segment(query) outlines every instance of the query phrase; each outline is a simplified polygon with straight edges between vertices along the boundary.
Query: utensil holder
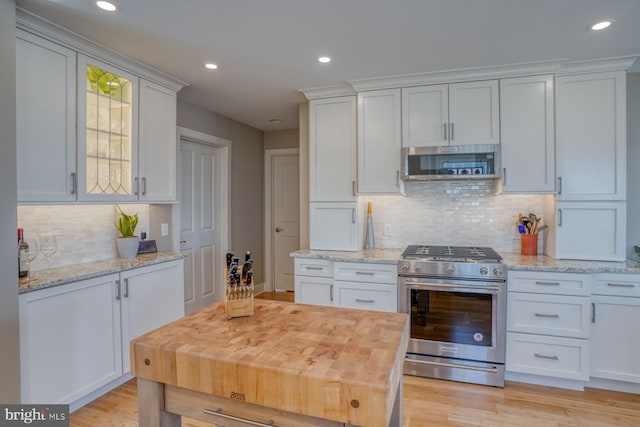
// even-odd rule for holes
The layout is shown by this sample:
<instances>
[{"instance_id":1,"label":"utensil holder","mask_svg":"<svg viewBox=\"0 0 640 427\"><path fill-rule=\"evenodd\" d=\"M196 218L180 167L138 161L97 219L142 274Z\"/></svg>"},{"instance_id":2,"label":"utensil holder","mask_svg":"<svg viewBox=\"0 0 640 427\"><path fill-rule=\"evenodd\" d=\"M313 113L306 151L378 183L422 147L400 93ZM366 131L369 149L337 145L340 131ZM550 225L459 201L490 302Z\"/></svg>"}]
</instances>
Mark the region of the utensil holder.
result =
<instances>
[{"instance_id":1,"label":"utensil holder","mask_svg":"<svg viewBox=\"0 0 640 427\"><path fill-rule=\"evenodd\" d=\"M230 285L229 278L229 271L228 267L225 271L225 308L227 319L238 317L250 316L254 316L254 294L253 296L254 287L253 283L250 285L242 285L247 288L237 293L230 292L229 285Z\"/></svg>"},{"instance_id":2,"label":"utensil holder","mask_svg":"<svg viewBox=\"0 0 640 427\"><path fill-rule=\"evenodd\" d=\"M521 238L521 255L538 255L538 233L534 234L520 234Z\"/></svg>"}]
</instances>

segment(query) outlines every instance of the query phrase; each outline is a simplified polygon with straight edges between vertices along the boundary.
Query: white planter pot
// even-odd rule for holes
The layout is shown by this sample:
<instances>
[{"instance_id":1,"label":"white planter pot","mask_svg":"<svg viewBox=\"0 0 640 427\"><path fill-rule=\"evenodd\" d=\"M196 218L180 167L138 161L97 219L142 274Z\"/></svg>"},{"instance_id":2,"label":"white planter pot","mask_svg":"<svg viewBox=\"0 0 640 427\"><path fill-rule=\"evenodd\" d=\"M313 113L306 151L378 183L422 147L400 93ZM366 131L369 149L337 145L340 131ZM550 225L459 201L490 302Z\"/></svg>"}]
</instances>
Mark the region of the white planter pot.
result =
<instances>
[{"instance_id":1,"label":"white planter pot","mask_svg":"<svg viewBox=\"0 0 640 427\"><path fill-rule=\"evenodd\" d=\"M122 237L116 238L116 245L118 253L120 258L127 259L135 258L137 254L139 245L139 237L135 236L133 237Z\"/></svg>"}]
</instances>

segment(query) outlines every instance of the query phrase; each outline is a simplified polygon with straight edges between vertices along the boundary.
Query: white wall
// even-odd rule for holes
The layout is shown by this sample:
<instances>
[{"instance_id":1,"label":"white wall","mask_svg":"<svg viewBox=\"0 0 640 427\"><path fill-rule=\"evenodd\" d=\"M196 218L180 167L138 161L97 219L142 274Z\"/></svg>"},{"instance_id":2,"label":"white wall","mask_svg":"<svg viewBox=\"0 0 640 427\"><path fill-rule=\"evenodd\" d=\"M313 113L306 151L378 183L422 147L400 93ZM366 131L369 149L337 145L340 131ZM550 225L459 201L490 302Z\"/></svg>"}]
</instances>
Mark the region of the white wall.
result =
<instances>
[{"instance_id":1,"label":"white wall","mask_svg":"<svg viewBox=\"0 0 640 427\"><path fill-rule=\"evenodd\" d=\"M16 215L17 193L16 177L15 74L15 0L0 0L0 82L0 153L0 301L0 403L20 403L18 304L17 261L16 243L17 239L16 228Z\"/></svg>"}]
</instances>

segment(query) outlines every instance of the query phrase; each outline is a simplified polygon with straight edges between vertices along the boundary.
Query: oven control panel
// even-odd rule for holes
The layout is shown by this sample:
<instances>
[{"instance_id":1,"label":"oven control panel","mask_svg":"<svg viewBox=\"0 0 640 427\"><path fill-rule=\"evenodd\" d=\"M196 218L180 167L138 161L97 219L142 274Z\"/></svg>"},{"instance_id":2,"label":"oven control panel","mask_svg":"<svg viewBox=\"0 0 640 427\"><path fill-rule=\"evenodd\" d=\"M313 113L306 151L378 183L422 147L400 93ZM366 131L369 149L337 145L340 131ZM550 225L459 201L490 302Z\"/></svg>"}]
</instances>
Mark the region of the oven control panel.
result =
<instances>
[{"instance_id":1,"label":"oven control panel","mask_svg":"<svg viewBox=\"0 0 640 427\"><path fill-rule=\"evenodd\" d=\"M500 263L449 262L416 260L401 260L398 264L398 271L400 276L431 277L455 277L475 279L494 280L504 280L505 272L504 265Z\"/></svg>"}]
</instances>

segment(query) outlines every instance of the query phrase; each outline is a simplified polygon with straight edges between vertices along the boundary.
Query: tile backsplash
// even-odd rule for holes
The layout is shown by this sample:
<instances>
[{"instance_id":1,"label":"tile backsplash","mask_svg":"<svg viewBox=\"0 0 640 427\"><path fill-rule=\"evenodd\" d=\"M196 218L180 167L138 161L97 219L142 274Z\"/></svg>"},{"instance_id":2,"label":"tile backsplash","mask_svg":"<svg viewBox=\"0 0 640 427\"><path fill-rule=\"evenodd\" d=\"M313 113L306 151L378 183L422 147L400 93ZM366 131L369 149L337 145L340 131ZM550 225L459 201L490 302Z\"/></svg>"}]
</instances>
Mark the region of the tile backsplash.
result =
<instances>
[{"instance_id":1,"label":"tile backsplash","mask_svg":"<svg viewBox=\"0 0 640 427\"><path fill-rule=\"evenodd\" d=\"M470 181L404 182L404 195L359 196L359 200L365 207L362 211L366 212L366 203L371 201L376 247L383 248L402 248L409 244L458 245L488 246L499 251L520 251L520 240L515 227L517 213L542 215L543 203L545 195L506 195L496 194L499 182L491 180L483 181Z\"/></svg>"},{"instance_id":2,"label":"tile backsplash","mask_svg":"<svg viewBox=\"0 0 640 427\"><path fill-rule=\"evenodd\" d=\"M56 235L58 250L50 259L51 266L54 267L117 257L115 239L118 235L114 222L117 217L117 210L115 205L22 205L17 208L18 226L24 229L25 240L28 242L36 240L41 233L52 233ZM127 204L121 206L124 211L129 214L139 213L139 223L136 229L136 234L149 231L149 206L145 204ZM33 262L31 267L34 271L48 268L46 259L41 253Z\"/></svg>"}]
</instances>

